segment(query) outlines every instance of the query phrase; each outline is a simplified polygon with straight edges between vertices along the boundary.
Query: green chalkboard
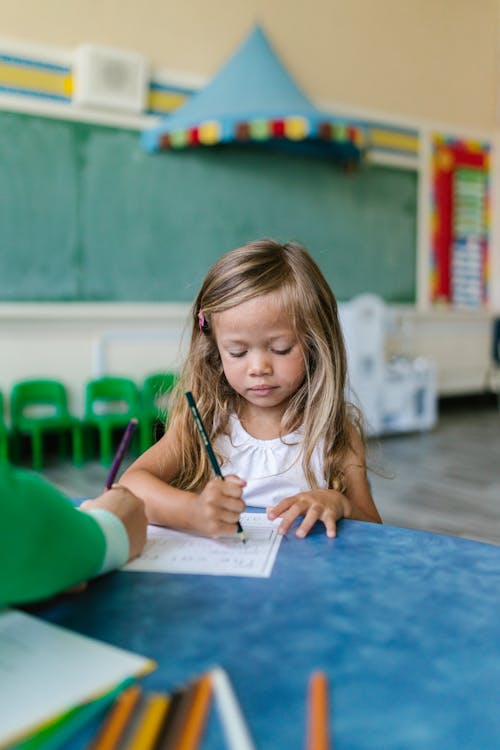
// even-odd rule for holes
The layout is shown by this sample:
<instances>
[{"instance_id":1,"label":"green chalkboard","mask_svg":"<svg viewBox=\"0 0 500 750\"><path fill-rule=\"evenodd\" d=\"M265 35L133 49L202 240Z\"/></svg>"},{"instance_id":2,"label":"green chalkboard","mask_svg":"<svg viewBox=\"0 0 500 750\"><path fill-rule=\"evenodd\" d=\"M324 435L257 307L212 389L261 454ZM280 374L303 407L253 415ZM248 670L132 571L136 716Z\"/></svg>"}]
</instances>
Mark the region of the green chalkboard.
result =
<instances>
[{"instance_id":1,"label":"green chalkboard","mask_svg":"<svg viewBox=\"0 0 500 750\"><path fill-rule=\"evenodd\" d=\"M0 301L191 301L209 265L223 252L262 236L301 241L311 250L340 300L368 291L382 295L388 302L414 302L416 289L416 224L417 178L414 172L369 166L350 174L316 157L235 146L146 155L140 148L138 132L6 112L0 114Z\"/></svg>"}]
</instances>

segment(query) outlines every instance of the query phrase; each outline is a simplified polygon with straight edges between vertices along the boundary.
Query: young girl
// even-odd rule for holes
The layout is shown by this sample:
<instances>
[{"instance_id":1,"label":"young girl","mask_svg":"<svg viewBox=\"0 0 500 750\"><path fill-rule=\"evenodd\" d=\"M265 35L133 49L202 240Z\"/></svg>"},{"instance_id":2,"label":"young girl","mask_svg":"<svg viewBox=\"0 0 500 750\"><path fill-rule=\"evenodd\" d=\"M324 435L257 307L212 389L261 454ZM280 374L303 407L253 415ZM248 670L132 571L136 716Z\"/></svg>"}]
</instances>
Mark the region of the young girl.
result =
<instances>
[{"instance_id":1,"label":"young girl","mask_svg":"<svg viewBox=\"0 0 500 750\"><path fill-rule=\"evenodd\" d=\"M171 403L171 416L166 434L128 469L120 481L145 501L149 522L215 537L234 533L245 505L266 507L269 519L282 518L279 530L283 535L298 518L302 517L295 534L303 538L318 519L325 525L327 536L335 537L337 520L343 517L381 523L367 482L363 433L356 409L345 400L346 358L335 298L317 265L304 248L292 242L283 244L264 238L224 254L209 271L193 305L190 351ZM183 392L192 391L226 479L213 478L213 472Z\"/></svg>"}]
</instances>

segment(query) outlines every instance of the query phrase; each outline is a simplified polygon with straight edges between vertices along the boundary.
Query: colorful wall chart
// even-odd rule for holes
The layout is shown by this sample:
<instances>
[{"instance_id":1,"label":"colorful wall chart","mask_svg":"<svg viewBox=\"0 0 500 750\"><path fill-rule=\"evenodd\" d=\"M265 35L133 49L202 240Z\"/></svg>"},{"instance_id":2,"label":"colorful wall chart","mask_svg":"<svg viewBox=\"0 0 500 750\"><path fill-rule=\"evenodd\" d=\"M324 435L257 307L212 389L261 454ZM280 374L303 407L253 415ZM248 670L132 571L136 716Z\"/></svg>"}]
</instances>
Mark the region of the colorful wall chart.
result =
<instances>
[{"instance_id":1,"label":"colorful wall chart","mask_svg":"<svg viewBox=\"0 0 500 750\"><path fill-rule=\"evenodd\" d=\"M432 139L432 228L431 299L432 303L444 303L460 306L479 308L488 302L488 281L490 176L490 144L436 134Z\"/></svg>"}]
</instances>

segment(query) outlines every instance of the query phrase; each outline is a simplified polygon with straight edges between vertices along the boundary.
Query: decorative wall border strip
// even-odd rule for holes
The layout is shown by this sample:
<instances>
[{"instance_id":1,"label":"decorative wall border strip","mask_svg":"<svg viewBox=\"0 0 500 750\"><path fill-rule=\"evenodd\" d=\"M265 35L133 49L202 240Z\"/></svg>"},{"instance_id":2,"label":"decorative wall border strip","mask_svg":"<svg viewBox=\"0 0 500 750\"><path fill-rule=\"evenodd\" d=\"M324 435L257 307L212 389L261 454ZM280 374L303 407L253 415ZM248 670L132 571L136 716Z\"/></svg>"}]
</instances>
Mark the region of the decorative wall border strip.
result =
<instances>
[{"instance_id":1,"label":"decorative wall border strip","mask_svg":"<svg viewBox=\"0 0 500 750\"><path fill-rule=\"evenodd\" d=\"M0 92L4 97L12 96L13 100L21 98L28 98L41 102L58 103L64 106L73 107L72 96L74 85L74 78L70 56L67 65L56 62L43 61L37 57L35 51L32 58L27 52L14 54L4 53L0 51ZM361 123L366 127L368 160L373 162L416 169L419 144L418 129L396 127L382 123L372 124L368 119ZM196 90L195 86L180 86L154 77L150 81L147 96L147 108L142 117L159 117L167 115L183 104ZM110 118L115 120L114 113L109 112ZM80 119L86 119L83 111ZM123 114L116 124L124 119ZM90 114L89 119L94 119Z\"/></svg>"}]
</instances>

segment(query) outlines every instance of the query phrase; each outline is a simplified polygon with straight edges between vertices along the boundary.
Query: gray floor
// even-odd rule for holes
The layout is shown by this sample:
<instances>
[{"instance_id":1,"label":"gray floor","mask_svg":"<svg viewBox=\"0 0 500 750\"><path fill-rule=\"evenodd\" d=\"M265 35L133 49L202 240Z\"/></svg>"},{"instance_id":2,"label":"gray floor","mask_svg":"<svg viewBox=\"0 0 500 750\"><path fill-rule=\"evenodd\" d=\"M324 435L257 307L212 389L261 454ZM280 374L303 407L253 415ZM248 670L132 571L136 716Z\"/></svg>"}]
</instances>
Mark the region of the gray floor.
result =
<instances>
[{"instance_id":1,"label":"gray floor","mask_svg":"<svg viewBox=\"0 0 500 750\"><path fill-rule=\"evenodd\" d=\"M500 544L500 414L494 401L486 398L441 401L438 425L433 431L369 440L369 460L376 471L371 473L371 481L375 500L383 519L387 524L437 532ZM108 471L95 461L87 463L81 470L53 459L44 471L45 475L72 498L100 494Z\"/></svg>"},{"instance_id":2,"label":"gray floor","mask_svg":"<svg viewBox=\"0 0 500 750\"><path fill-rule=\"evenodd\" d=\"M449 401L441 404L438 426L431 432L387 438L371 444L373 461L389 478L372 475L373 493L384 521L388 524L437 532L500 544L500 413L494 400Z\"/></svg>"}]
</instances>

